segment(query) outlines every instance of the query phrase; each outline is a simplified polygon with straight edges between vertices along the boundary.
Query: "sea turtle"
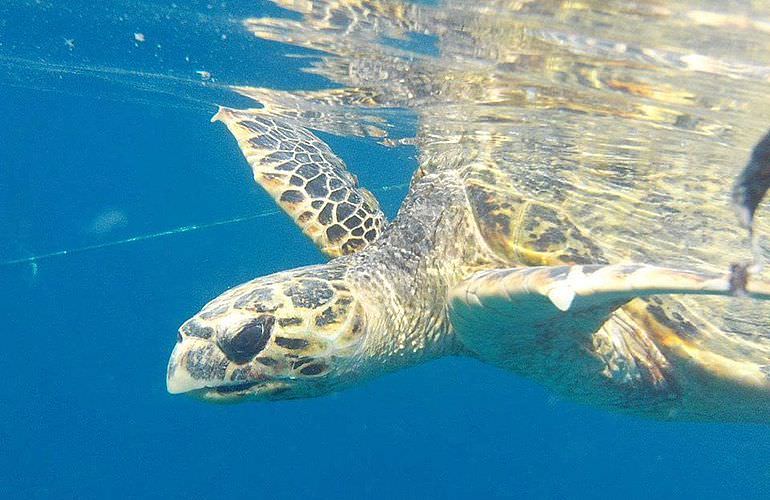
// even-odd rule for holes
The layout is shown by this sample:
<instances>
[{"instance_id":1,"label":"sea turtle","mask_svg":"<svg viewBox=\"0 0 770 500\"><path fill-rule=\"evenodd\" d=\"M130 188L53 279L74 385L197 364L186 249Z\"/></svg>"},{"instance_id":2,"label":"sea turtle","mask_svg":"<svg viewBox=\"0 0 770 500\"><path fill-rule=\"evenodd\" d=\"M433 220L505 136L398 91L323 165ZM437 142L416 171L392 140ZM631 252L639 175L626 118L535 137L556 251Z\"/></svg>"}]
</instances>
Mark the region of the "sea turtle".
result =
<instances>
[{"instance_id":1,"label":"sea turtle","mask_svg":"<svg viewBox=\"0 0 770 500\"><path fill-rule=\"evenodd\" d=\"M714 271L724 268L717 239L734 237L734 225L722 216L726 210L702 208L721 191L729 195L720 172L705 166L696 177L680 163L667 164L651 153L645 169L628 171L621 160L603 161L598 129L615 125L622 137L633 137L631 129L649 127L650 148L654 138L709 130L710 123L687 118L687 102L672 112L662 105L691 94L661 85L657 95L636 81L634 91L609 103L576 94L549 93L541 81L535 90L521 90L537 104L527 107L508 89L521 89L516 67L508 74L499 66L501 39L523 37L496 17L485 25L476 17L473 24L481 35L497 41L494 71L486 74L481 51L473 50L473 62L452 74L464 59L405 61L367 45L367 61L376 60L385 77L371 81L371 64L366 66L367 86L311 93L285 94L259 89L238 89L262 102L264 108L244 110L221 107L212 120L223 122L237 140L256 180L331 261L255 279L224 292L182 325L168 366L167 386L170 393L191 393L212 401L301 398L326 394L391 371L447 355L466 355L530 378L573 400L630 413L664 419L766 421L770 416L770 341L755 311L767 311L751 298L702 296L732 294L728 276ZM296 99L316 105L410 106L419 118L420 165L396 218L388 223L376 200L297 113ZM590 73L594 84L629 90L636 67L623 68L615 53L611 75L601 74L601 61L577 60L581 75ZM329 29L322 34L323 49L351 59L356 33L343 30L335 47ZM315 69L344 83L355 77L350 64L341 70L331 58ZM754 298L770 299L769 285L749 279L746 290ZM552 123L556 114L560 126L543 135L521 133L540 121ZM478 104L478 93L499 95L510 92L498 107ZM431 25L435 33L452 33L450 15ZM671 119L686 130L658 130ZM331 127L314 111L319 130ZM627 151L634 154L642 148L629 139ZM311 19L290 29L313 29ZM538 58L530 53L527 67L538 66ZM281 32L275 21L270 23L271 37ZM558 71L552 60L542 66ZM470 92L470 101L456 100ZM644 107L634 107L643 95Z\"/></svg>"}]
</instances>

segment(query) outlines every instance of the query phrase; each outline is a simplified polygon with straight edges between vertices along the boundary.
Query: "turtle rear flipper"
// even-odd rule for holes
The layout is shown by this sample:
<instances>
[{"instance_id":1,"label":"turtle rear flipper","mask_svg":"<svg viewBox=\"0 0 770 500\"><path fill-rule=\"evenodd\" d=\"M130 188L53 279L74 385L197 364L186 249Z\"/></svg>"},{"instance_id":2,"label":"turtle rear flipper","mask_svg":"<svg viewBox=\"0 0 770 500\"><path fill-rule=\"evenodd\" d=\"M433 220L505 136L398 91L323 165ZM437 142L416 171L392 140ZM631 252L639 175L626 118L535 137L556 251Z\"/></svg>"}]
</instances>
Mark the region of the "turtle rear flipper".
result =
<instances>
[{"instance_id":1,"label":"turtle rear flipper","mask_svg":"<svg viewBox=\"0 0 770 500\"><path fill-rule=\"evenodd\" d=\"M740 349L727 348L727 336L710 337L706 343L680 315L666 316L664 297L634 300L644 296L678 294L731 295L731 285L727 277L642 265L577 265L493 270L475 274L450 291L450 320L464 346L480 359L536 380L575 400L659 418L676 419L719 419L764 420L770 418L770 379L767 374L770 354L766 364L757 361L758 356L741 356ZM770 286L766 283L748 282L747 293L754 298L770 299Z\"/></svg>"},{"instance_id":2,"label":"turtle rear flipper","mask_svg":"<svg viewBox=\"0 0 770 500\"><path fill-rule=\"evenodd\" d=\"M237 110L221 107L211 120L223 122L235 137L254 174L254 178L317 246L326 256L334 257L359 251L378 238L385 223L385 218L375 197L367 190L358 186L356 178L346 170L344 163L333 153L327 145L307 130L285 119L267 114L259 110Z\"/></svg>"}]
</instances>

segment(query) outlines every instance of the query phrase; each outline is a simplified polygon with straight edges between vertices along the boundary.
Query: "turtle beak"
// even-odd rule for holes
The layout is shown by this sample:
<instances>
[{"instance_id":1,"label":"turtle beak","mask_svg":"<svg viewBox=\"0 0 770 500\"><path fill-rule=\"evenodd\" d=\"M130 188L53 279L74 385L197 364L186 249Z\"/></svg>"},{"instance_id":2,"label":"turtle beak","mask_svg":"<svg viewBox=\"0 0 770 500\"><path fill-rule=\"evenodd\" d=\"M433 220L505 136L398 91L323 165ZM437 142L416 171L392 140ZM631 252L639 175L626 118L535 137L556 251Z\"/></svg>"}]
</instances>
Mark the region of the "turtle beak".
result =
<instances>
[{"instance_id":1,"label":"turtle beak","mask_svg":"<svg viewBox=\"0 0 770 500\"><path fill-rule=\"evenodd\" d=\"M267 398L286 392L287 384L282 382L268 381L256 374L253 379L235 381L225 378L230 362L215 343L203 339L181 335L172 352L168 363L166 381L167 391L172 394L186 394L212 402L233 402L242 401L244 396L253 396L257 393L251 390L260 385Z\"/></svg>"},{"instance_id":2,"label":"turtle beak","mask_svg":"<svg viewBox=\"0 0 770 500\"><path fill-rule=\"evenodd\" d=\"M172 394L186 393L217 385L223 382L218 378L210 378L212 374L218 371L225 372L221 365L227 361L219 357L210 343L185 337L179 340L172 351L168 364L166 382L168 392Z\"/></svg>"}]
</instances>

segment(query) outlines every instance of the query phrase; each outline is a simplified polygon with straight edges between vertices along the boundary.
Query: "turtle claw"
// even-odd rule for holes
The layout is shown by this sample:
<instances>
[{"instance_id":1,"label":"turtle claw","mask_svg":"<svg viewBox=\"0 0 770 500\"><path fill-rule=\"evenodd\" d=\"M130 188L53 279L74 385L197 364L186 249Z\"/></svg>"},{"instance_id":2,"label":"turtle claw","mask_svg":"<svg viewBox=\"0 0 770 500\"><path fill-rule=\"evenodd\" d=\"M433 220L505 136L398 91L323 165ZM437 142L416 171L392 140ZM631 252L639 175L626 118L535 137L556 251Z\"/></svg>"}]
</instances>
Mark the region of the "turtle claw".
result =
<instances>
[{"instance_id":1,"label":"turtle claw","mask_svg":"<svg viewBox=\"0 0 770 500\"><path fill-rule=\"evenodd\" d=\"M552 289L547 295L555 307L564 312L568 311L570 308L575 296L574 290L568 286L560 286Z\"/></svg>"}]
</instances>

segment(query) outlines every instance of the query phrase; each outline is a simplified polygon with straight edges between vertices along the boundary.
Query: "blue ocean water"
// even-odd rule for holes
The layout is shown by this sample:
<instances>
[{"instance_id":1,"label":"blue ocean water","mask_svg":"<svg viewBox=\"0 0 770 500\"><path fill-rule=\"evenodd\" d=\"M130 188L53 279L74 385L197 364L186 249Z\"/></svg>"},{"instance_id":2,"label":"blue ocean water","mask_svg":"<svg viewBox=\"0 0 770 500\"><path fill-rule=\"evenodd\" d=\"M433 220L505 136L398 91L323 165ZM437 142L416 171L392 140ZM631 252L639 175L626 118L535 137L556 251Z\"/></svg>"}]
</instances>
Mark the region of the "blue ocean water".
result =
<instances>
[{"instance_id":1,"label":"blue ocean water","mask_svg":"<svg viewBox=\"0 0 770 500\"><path fill-rule=\"evenodd\" d=\"M613 414L563 401L533 383L469 359L445 359L399 372L332 396L312 400L220 406L166 393L164 370L179 324L228 287L276 271L324 261L320 255L257 187L235 143L220 124L208 124L217 102L236 104L242 100L213 86L201 89L196 71L207 70L216 81L284 88L318 88L327 84L319 77L300 72L303 60L283 57L286 48L241 34L232 19L273 14L276 8L264 2L193 3L173 7L171 3L118 1L104 4L11 1L0 8L0 117L0 261L19 259L257 214L258 218L0 267L0 314L3 336L0 363L0 494L3 498L210 497L281 498L440 498L499 497L580 498L766 498L770 493L770 432L762 425L662 423ZM388 149L368 140L322 135L368 187L398 186L408 181L417 162L410 148ZM406 193L404 186L376 193L391 217Z\"/></svg>"}]
</instances>

